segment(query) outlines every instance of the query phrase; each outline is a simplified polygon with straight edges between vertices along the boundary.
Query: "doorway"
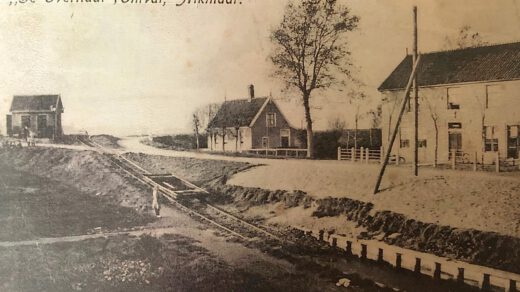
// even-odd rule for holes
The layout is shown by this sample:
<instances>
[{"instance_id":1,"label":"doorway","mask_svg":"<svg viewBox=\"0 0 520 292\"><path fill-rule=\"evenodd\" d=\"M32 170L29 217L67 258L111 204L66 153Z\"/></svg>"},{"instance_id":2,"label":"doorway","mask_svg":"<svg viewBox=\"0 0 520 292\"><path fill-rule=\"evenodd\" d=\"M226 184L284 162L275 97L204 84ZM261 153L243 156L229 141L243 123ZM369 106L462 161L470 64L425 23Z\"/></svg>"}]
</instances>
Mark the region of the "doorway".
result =
<instances>
[{"instance_id":1,"label":"doorway","mask_svg":"<svg viewBox=\"0 0 520 292\"><path fill-rule=\"evenodd\" d=\"M453 131L448 133L449 137L448 136L449 146L449 151L448 155L449 159L453 159L452 158L451 156L454 151L456 156L460 156L462 153L462 136L461 132L457 131Z\"/></svg>"},{"instance_id":2,"label":"doorway","mask_svg":"<svg viewBox=\"0 0 520 292\"><path fill-rule=\"evenodd\" d=\"M519 130L519 126L517 125L513 125L511 126L507 126L507 131L508 137L507 141L508 145L507 152L507 158L519 159L520 142L520 139L518 134Z\"/></svg>"},{"instance_id":3,"label":"doorway","mask_svg":"<svg viewBox=\"0 0 520 292\"><path fill-rule=\"evenodd\" d=\"M47 116L45 115L39 115L37 121L38 135L41 136L48 136L48 133L46 133L47 127Z\"/></svg>"},{"instance_id":4,"label":"doorway","mask_svg":"<svg viewBox=\"0 0 520 292\"><path fill-rule=\"evenodd\" d=\"M282 129L281 131L280 129L281 147L282 148L289 148L290 146L290 130L286 129Z\"/></svg>"},{"instance_id":5,"label":"doorway","mask_svg":"<svg viewBox=\"0 0 520 292\"><path fill-rule=\"evenodd\" d=\"M31 116L27 115L21 117L21 123L22 129L25 129L25 127L29 128L30 130L31 126Z\"/></svg>"}]
</instances>

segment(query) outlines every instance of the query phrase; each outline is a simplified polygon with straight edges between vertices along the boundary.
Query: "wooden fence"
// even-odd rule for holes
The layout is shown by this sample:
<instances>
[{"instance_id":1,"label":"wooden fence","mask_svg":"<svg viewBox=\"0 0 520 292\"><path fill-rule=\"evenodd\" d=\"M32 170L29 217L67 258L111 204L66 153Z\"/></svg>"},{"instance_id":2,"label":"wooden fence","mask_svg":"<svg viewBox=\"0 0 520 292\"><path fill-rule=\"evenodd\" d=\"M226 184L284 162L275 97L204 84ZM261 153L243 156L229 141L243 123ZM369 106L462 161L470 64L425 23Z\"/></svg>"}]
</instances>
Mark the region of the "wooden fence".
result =
<instances>
[{"instance_id":1,"label":"wooden fence","mask_svg":"<svg viewBox=\"0 0 520 292\"><path fill-rule=\"evenodd\" d=\"M261 149L250 149L246 151L247 153L256 155L261 156L271 157L294 158L306 158L307 156L307 149L287 148L265 148Z\"/></svg>"},{"instance_id":2,"label":"wooden fence","mask_svg":"<svg viewBox=\"0 0 520 292\"><path fill-rule=\"evenodd\" d=\"M374 162L379 163L383 163L384 156L383 147L378 150L371 149L362 147L357 149L353 147L351 149L338 147L337 152L337 156L338 160L344 160L356 162L356 161L366 163Z\"/></svg>"},{"instance_id":3,"label":"wooden fence","mask_svg":"<svg viewBox=\"0 0 520 292\"><path fill-rule=\"evenodd\" d=\"M382 263L387 263L398 269L405 269L420 274L429 276L435 279L451 280L477 287L484 291L494 291L517 292L517 284L520 280L520 275L509 272L442 257L431 254L390 245L383 242L372 240L361 240L340 235L331 234L322 230L312 230L301 227L296 227L304 234L309 235L314 237L320 241L323 241L336 248L343 249L348 256L357 256L362 259L376 261Z\"/></svg>"},{"instance_id":4,"label":"wooden fence","mask_svg":"<svg viewBox=\"0 0 520 292\"><path fill-rule=\"evenodd\" d=\"M492 164L485 164L480 161L476 153L474 155L470 155L466 153L452 151L450 154L449 159L449 164L451 169L458 169L478 171L479 170L500 172L507 171L516 171L520 170L520 159L505 159L500 157L500 153L498 151L494 153L494 158Z\"/></svg>"}]
</instances>

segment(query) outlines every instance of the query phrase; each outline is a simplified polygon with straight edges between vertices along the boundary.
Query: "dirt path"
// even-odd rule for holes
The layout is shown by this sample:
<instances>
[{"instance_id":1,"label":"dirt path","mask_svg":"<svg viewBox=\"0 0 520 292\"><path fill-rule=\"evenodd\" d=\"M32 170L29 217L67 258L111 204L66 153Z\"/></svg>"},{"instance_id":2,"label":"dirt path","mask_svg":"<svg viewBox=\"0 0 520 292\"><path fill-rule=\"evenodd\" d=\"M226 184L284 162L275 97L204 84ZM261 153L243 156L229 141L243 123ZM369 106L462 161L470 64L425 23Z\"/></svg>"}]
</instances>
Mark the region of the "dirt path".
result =
<instances>
[{"instance_id":1,"label":"dirt path","mask_svg":"<svg viewBox=\"0 0 520 292\"><path fill-rule=\"evenodd\" d=\"M40 238L32 240L12 241L4 241L0 242L0 247L10 247L38 245L43 245L60 243L69 242L77 242L86 240L91 239L112 237L124 235L133 236L140 236L146 234L152 235L157 237L166 234L177 234L178 230L174 227L159 227L155 228L149 227L144 227L143 229L126 231L115 232L101 233L80 235L72 236L56 237Z\"/></svg>"}]
</instances>

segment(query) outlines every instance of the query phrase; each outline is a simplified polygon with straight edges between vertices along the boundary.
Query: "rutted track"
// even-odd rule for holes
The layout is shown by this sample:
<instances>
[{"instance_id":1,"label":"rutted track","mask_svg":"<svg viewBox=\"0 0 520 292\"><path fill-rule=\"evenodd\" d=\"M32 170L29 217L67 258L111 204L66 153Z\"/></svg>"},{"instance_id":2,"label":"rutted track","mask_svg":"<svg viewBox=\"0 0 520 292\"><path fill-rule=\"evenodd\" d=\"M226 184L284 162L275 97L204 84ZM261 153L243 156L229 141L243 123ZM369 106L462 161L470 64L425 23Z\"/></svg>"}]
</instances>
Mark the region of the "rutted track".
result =
<instances>
[{"instance_id":1,"label":"rutted track","mask_svg":"<svg viewBox=\"0 0 520 292\"><path fill-rule=\"evenodd\" d=\"M203 202L194 195L191 200L188 194L208 194L207 191L187 181L172 174L166 174L184 184L183 190L177 192L174 186L165 183L161 183L153 179L154 175L141 167L133 161L110 150L87 138L80 138L81 142L90 147L94 147L110 158L113 164L122 170L126 174L151 187L158 187L160 194L165 198L173 205L179 209L208 223L232 235L245 240L253 240L256 238L261 238L265 240L275 240L281 243L293 243L290 241L282 238L264 229L237 217L219 208L208 203ZM186 194L181 202L177 196L181 193Z\"/></svg>"}]
</instances>

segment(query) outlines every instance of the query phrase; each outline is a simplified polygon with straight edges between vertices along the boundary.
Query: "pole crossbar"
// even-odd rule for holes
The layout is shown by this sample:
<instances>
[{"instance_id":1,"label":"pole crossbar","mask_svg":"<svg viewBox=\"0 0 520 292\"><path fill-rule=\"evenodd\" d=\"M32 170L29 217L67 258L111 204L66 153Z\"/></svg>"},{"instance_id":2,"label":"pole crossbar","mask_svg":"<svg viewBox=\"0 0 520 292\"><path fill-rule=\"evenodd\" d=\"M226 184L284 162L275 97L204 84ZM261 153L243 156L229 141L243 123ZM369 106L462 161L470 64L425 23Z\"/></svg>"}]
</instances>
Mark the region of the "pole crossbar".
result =
<instances>
[{"instance_id":1,"label":"pole crossbar","mask_svg":"<svg viewBox=\"0 0 520 292\"><path fill-rule=\"evenodd\" d=\"M385 154L385 158L380 170L377 181L374 191L374 195L378 193L381 182L388 163L390 158L391 153L400 125L406 106L410 97L410 93L412 86L414 80L416 76L416 71L420 62L421 56L422 55L418 55L411 74L408 81L407 85L405 89L404 95L399 114L388 148Z\"/></svg>"}]
</instances>

